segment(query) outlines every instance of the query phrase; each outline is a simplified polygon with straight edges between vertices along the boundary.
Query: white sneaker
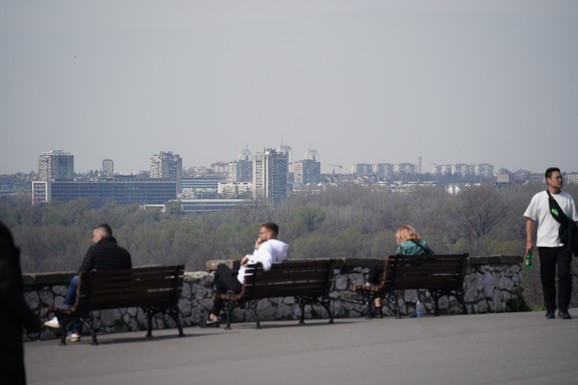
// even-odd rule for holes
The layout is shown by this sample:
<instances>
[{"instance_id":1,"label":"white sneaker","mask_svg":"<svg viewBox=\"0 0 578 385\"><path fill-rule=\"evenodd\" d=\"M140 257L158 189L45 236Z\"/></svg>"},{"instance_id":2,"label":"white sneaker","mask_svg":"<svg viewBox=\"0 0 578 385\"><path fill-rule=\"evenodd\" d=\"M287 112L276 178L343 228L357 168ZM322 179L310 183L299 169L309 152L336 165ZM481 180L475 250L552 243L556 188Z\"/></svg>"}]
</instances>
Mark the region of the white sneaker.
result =
<instances>
[{"instance_id":1,"label":"white sneaker","mask_svg":"<svg viewBox=\"0 0 578 385\"><path fill-rule=\"evenodd\" d=\"M68 334L66 338L67 341L72 343L79 342L80 340L80 333L76 332L72 332Z\"/></svg>"},{"instance_id":2,"label":"white sneaker","mask_svg":"<svg viewBox=\"0 0 578 385\"><path fill-rule=\"evenodd\" d=\"M57 318L58 317L54 317L48 321L44 322L44 324L43 324L45 327L57 329L60 328L59 322Z\"/></svg>"}]
</instances>

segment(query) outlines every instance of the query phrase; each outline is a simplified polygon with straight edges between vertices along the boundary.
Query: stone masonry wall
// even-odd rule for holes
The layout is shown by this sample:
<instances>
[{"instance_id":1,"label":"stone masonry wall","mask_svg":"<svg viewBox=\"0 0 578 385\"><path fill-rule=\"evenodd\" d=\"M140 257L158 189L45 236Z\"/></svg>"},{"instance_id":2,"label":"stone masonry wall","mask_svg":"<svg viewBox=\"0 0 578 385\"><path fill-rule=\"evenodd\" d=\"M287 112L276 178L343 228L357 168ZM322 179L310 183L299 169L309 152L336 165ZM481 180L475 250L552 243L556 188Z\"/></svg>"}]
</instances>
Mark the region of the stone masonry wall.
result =
<instances>
[{"instance_id":1,"label":"stone masonry wall","mask_svg":"<svg viewBox=\"0 0 578 385\"><path fill-rule=\"evenodd\" d=\"M496 256L494 257L470 257L464 283L465 299L469 314L513 311L519 308L519 304L523 303L523 290L521 286L523 276L522 257ZM366 308L360 296L352 291L352 287L364 283L371 265L383 262L372 260L351 260L346 259L337 261L334 273L334 280L330 294L332 301L332 308L335 318L352 318L365 316ZM195 326L203 323L211 306L213 272L186 272L179 306L182 316L183 327ZM25 275L26 300L43 321L52 316L43 314L43 308L50 305L62 303L68 283L73 273L56 273L52 274ZM93 312L98 333L146 330L146 319L141 309L129 308ZM295 300L290 297L259 301L258 308L261 321L276 320L298 319L300 310ZM415 310L416 290L407 290L400 297L400 309L403 316ZM454 298L444 298L440 299L441 314L462 314L459 305ZM176 327L170 317L157 315L154 326L158 329ZM234 322L253 321L252 313L244 309L235 309L234 314ZM308 305L306 319L314 318L327 318L325 311L320 306L312 310ZM27 339L48 339L57 337L53 330L45 329L41 334L28 334ZM422 299L429 314L434 310L431 296L426 292ZM394 315L390 309L384 308L385 315ZM218 261L208 264L209 269Z\"/></svg>"}]
</instances>

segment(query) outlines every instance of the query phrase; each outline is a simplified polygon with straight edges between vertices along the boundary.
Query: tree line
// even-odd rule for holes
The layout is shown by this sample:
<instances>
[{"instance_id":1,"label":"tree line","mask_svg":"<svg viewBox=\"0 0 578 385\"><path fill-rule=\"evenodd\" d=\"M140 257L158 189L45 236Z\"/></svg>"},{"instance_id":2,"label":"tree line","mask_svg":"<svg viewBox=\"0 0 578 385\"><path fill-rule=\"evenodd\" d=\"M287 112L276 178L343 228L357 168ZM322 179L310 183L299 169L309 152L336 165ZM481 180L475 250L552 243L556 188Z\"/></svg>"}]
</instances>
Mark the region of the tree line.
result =
<instances>
[{"instance_id":1,"label":"tree line","mask_svg":"<svg viewBox=\"0 0 578 385\"><path fill-rule=\"evenodd\" d=\"M188 271L204 269L206 260L222 258L238 258L251 251L260 224L272 220L281 226L280 238L291 244L290 253L291 258L381 258L396 251L394 232L402 224L412 224L437 253L452 253L467 252L471 255L521 255L524 249L525 223L522 215L532 195L544 187L536 184L497 187L490 185L471 186L454 195L448 194L443 187L416 187L406 193L377 191L365 187L355 186L332 187L316 195L296 195L275 206L254 202L231 210L201 215L176 215L153 210L143 210L137 205L118 205L110 203L98 209L89 209L86 201L78 200L64 204L57 203L33 206L26 200L15 198L3 198L0 202L0 219L10 227L21 249L23 272L75 271L91 241L92 228L99 223L105 222L111 225L118 243L130 251L135 265L184 263ZM576 196L578 188L570 186L566 190Z\"/></svg>"}]
</instances>

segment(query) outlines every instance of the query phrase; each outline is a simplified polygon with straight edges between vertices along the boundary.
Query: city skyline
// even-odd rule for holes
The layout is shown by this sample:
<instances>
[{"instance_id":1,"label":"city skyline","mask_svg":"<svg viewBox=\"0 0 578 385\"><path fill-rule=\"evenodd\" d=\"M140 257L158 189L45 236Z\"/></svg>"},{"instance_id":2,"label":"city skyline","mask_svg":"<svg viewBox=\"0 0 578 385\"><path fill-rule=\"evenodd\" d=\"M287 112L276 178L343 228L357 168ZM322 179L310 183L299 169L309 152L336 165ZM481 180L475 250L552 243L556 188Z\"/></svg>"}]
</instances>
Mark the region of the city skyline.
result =
<instances>
[{"instance_id":1,"label":"city skyline","mask_svg":"<svg viewBox=\"0 0 578 385\"><path fill-rule=\"evenodd\" d=\"M72 159L71 164L67 164L69 175L100 171L108 176L117 175L132 175L142 173L150 174L150 178L163 178L165 173L172 173L177 176L179 167L183 174L189 168L209 168L218 164L217 171L239 162L239 154L235 160L224 162L214 162L210 165L190 166L183 166L183 161L181 155L171 151L161 151L150 155L148 167L128 174L114 172L110 173L109 168L114 168L114 159L107 158L102 160L100 168L87 170L74 170L75 154L58 149L50 149L39 154L38 169L33 171L42 177L45 156L59 158L64 156ZM349 165L343 164L335 164L327 165L332 172L347 173L359 173L366 174L371 172L352 171L356 168L361 169L376 166L399 166L403 168L410 167L413 171L406 170L403 172L421 174L436 173L436 169L441 169L437 173L445 173L447 169L454 167L460 169L466 167L490 165L493 170L494 164L490 162L470 163L449 163L445 164L429 163L427 168L422 166L423 172L420 171L421 156L416 163L410 162L395 163L384 161L373 163L363 162ZM289 149L288 155L290 160L287 164L295 164L309 161L323 165L316 150L310 149L306 152L303 158L295 158L292 154L289 146L283 146L286 148L274 147L265 148L261 151L252 152L247 146L237 154L243 153L243 158L250 157L250 162L266 153L273 151L284 152ZM507 170L513 172L519 170ZM458 172L464 175L465 172Z\"/></svg>"},{"instance_id":2,"label":"city skyline","mask_svg":"<svg viewBox=\"0 0 578 385\"><path fill-rule=\"evenodd\" d=\"M569 172L578 170L574 152L578 137L578 77L574 75L578 64L578 2L531 0L468 2L452 0L418 2L366 0L337 2L324 0L286 2L236 1L154 3L138 1L81 3L65 0L54 2L6 0L0 6L0 125L0 174L38 171L38 153L59 148L74 154L76 171L99 170L104 159L113 159L116 173L144 172L150 155L169 149L181 155L184 168L234 161L236 152L249 145L254 153L270 146L291 145L294 160L301 160L308 148L318 151L323 173L331 172L331 164L416 163L421 156L424 164L492 163L496 169L525 169L539 174L552 165Z\"/></svg>"},{"instance_id":3,"label":"city skyline","mask_svg":"<svg viewBox=\"0 0 578 385\"><path fill-rule=\"evenodd\" d=\"M233 181L238 179L237 173L244 172L243 177L237 181L245 180L247 172L239 168L239 162L248 162L250 166L255 159L270 151L287 152L288 156L287 166L300 167L295 173L302 177L303 169L303 163L311 162L318 163L319 172L326 175L331 173L368 175L373 174L388 174L445 175L450 174L461 175L476 174L480 173L497 175L504 170L511 173L523 171L541 175L542 171L535 172L526 168L514 170L503 168L497 168L492 162L468 163L430 163L423 165L423 160L420 156L416 162L406 162L394 163L386 161L381 161L376 163L336 164L325 165L325 169L329 168L329 171L323 169L323 163L319 159L319 153L314 149L308 149L302 158L295 157L292 153L290 146L270 147L254 152L247 147L240 150L235 159L225 162L219 161L213 162L209 165L186 166L181 156L173 151L169 150L162 150L149 156L147 167L127 173L114 171L115 159L106 158L101 160L99 168L84 170L77 170L74 165L76 161L76 154L58 149L44 151L38 155L37 170L30 170L41 180L47 180L47 158L53 158L57 159L70 158L58 168L67 174L67 179L72 179L73 174L83 175L97 172L102 176L126 176L144 174L152 178L165 178L164 173L174 173L169 178L180 175L184 176L193 170L197 172L218 172L233 173ZM577 170L562 170L563 173L576 174ZM166 162L160 161L166 158Z\"/></svg>"}]
</instances>

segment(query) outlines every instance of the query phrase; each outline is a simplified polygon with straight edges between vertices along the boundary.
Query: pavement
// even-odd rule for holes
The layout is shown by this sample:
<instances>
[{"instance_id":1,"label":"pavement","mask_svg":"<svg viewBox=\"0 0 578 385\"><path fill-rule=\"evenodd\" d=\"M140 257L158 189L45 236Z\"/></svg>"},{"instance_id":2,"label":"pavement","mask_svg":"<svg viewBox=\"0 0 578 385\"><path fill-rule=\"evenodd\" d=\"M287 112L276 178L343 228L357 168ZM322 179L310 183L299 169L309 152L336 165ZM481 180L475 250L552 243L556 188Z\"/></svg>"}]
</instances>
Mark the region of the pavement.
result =
<instances>
[{"instance_id":1,"label":"pavement","mask_svg":"<svg viewBox=\"0 0 578 385\"><path fill-rule=\"evenodd\" d=\"M324 320L309 320L305 326L299 326L296 321L270 321L262 323L263 329L257 330L254 323L233 324L232 329L185 327L185 337L178 337L176 329L156 330L152 339L144 339L145 332L116 333L99 335L99 346L92 346L88 335L78 343L60 346L57 340L25 342L25 354L28 384L90 385L97 384L220 384L251 385L340 384L445 385L451 384L552 385L578 384L578 309L571 309L572 320L546 320L543 312L502 313L496 314L427 316L419 318L337 319L330 325Z\"/></svg>"}]
</instances>

